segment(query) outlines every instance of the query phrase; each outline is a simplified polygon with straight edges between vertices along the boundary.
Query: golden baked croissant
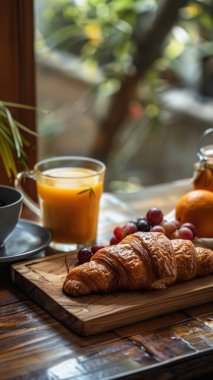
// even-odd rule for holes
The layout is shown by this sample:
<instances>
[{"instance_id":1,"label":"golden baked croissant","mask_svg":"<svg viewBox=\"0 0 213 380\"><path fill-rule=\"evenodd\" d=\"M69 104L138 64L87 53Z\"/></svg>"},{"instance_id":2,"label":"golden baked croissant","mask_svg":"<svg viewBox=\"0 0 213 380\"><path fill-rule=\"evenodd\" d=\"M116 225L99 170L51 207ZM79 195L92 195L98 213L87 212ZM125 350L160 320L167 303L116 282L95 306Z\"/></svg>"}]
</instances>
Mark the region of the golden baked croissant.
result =
<instances>
[{"instance_id":1,"label":"golden baked croissant","mask_svg":"<svg viewBox=\"0 0 213 380\"><path fill-rule=\"evenodd\" d=\"M124 238L119 244L103 248L94 254L90 262L81 265L69 271L63 285L63 290L67 293L73 296L77 296L86 295L92 293L109 293L117 290L144 289L151 289L164 288L177 282L189 280L197 276L209 274L213 272L213 250L202 248L196 248L191 241L179 239L173 240L169 240L164 234L155 232L137 232Z\"/></svg>"}]
</instances>

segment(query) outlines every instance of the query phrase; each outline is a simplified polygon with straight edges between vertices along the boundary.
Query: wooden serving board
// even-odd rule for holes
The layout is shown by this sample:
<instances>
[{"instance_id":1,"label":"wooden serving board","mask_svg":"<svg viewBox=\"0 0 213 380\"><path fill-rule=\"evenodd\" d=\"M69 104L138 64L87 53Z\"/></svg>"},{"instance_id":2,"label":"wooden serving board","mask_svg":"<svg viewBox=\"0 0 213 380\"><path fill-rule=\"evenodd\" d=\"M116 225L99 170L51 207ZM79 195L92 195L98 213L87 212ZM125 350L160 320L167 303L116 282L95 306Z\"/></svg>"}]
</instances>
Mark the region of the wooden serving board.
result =
<instances>
[{"instance_id":1,"label":"wooden serving board","mask_svg":"<svg viewBox=\"0 0 213 380\"><path fill-rule=\"evenodd\" d=\"M194 306L208 302L213 301L213 275L195 279L184 283L172 286L164 290L138 291L128 291L118 292L111 294L95 295L73 298L63 293L62 289L62 285L66 275L66 270L65 255L70 268L76 265L76 254L59 254L40 259L36 259L21 263L15 264L11 267L13 282L33 299L37 303L53 316L78 334L85 336L109 330L170 312Z\"/></svg>"}]
</instances>

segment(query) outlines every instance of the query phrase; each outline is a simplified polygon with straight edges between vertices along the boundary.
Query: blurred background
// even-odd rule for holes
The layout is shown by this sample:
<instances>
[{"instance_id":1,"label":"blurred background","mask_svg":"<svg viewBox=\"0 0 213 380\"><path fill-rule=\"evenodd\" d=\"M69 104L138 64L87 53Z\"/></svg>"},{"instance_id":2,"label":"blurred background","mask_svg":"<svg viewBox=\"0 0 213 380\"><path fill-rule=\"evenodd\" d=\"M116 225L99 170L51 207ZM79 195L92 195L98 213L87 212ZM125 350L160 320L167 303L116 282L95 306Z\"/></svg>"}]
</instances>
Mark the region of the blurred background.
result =
<instances>
[{"instance_id":1,"label":"blurred background","mask_svg":"<svg viewBox=\"0 0 213 380\"><path fill-rule=\"evenodd\" d=\"M38 108L49 110L48 114L39 113L37 122L39 134L38 149L38 158L42 159L56 155L84 155L100 159L107 164L106 190L111 191L134 191L141 187L192 177L199 139L204 131L213 125L213 0L188 1L126 0L35 0L35 43L37 100Z\"/></svg>"}]
</instances>

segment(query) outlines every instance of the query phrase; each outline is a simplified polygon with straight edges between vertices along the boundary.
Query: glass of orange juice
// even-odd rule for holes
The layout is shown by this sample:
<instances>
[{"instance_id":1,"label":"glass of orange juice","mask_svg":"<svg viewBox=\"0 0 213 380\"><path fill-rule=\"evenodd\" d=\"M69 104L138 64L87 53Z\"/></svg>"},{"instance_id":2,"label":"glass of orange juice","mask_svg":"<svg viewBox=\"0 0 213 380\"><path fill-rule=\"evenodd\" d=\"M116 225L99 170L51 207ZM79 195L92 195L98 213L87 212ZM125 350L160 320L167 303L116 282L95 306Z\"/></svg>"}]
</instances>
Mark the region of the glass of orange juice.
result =
<instances>
[{"instance_id":1,"label":"glass of orange juice","mask_svg":"<svg viewBox=\"0 0 213 380\"><path fill-rule=\"evenodd\" d=\"M97 230L100 201L103 189L105 169L105 165L101 162L92 158L71 156L69 157L57 157L48 159L38 162L35 166L33 171L26 171L18 173L15 185L22 191L24 203L35 213L41 217L43 226L51 232L52 236L51 247L57 250L64 251L71 251L83 246L89 246L95 242ZM40 207L27 195L22 186L22 180L27 177L36 180L37 193Z\"/></svg>"}]
</instances>

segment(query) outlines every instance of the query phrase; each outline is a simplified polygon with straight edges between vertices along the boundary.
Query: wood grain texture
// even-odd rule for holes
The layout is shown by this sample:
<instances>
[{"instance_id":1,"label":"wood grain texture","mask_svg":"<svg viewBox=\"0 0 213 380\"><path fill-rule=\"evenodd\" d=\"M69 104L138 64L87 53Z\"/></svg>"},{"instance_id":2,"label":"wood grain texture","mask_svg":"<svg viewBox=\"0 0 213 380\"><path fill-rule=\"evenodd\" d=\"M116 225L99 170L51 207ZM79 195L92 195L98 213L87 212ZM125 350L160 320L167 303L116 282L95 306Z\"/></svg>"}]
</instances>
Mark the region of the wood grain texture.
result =
<instances>
[{"instance_id":1,"label":"wood grain texture","mask_svg":"<svg viewBox=\"0 0 213 380\"><path fill-rule=\"evenodd\" d=\"M190 315L189 317L182 309L181 312L177 312L164 315L153 318L151 318L142 322L140 321L136 323L121 327L114 330L117 335L123 338L130 336L141 334L145 332L152 331L154 327L160 329L158 328L168 327L177 323L179 323L190 319Z\"/></svg>"},{"instance_id":2,"label":"wood grain texture","mask_svg":"<svg viewBox=\"0 0 213 380\"><path fill-rule=\"evenodd\" d=\"M72 356L77 357L80 352L83 356L85 346L88 353L93 349L102 344L108 344L118 339L114 333L111 333L94 337L81 339L63 326L43 310L36 305L31 301L24 301L12 304L1 307L0 320L0 357L1 379L15 378L26 373L26 378L32 379L30 373L35 372L38 376L38 371L43 370L43 376L46 368L54 366L59 363L65 361Z\"/></svg>"},{"instance_id":3,"label":"wood grain texture","mask_svg":"<svg viewBox=\"0 0 213 380\"><path fill-rule=\"evenodd\" d=\"M143 333L135 335L130 334L128 338L121 338L112 332L89 337L80 337L74 334L31 301L24 301L1 307L0 320L0 358L1 380L8 379L40 379L47 380L51 379L94 380L102 380L110 377L123 379L127 378L160 379L190 379L196 375L209 373L212 369L213 363L213 330L196 320L190 318L182 322L179 313L173 314L168 321L170 326L166 326L166 316L164 327L159 327L156 319L152 321L152 325L147 326L145 322L141 322L141 329Z\"/></svg>"},{"instance_id":4,"label":"wood grain texture","mask_svg":"<svg viewBox=\"0 0 213 380\"><path fill-rule=\"evenodd\" d=\"M27 299L27 298L26 294L23 293L16 288L9 280L10 279L5 279L3 280L0 276L0 306L13 303L18 302L21 300Z\"/></svg>"},{"instance_id":5,"label":"wood grain texture","mask_svg":"<svg viewBox=\"0 0 213 380\"><path fill-rule=\"evenodd\" d=\"M213 276L211 275L175 285L163 290L118 292L110 294L99 294L73 298L63 293L62 289L62 285L66 275L66 270L65 255L71 269L76 263L76 254L73 253L68 255L60 254L47 258L33 260L12 266L12 278L14 283L18 286L45 309L55 317L78 334L85 336L94 334L106 331L170 312L182 309L184 307L189 307L199 305L213 300Z\"/></svg>"},{"instance_id":6,"label":"wood grain texture","mask_svg":"<svg viewBox=\"0 0 213 380\"><path fill-rule=\"evenodd\" d=\"M197 380L203 378L207 380L212 379L213 369L213 302L190 308L183 307L181 311L142 321L105 333L94 335L90 337L80 337L67 328L37 305L28 299L27 301L22 299L23 294L18 292L14 298L14 287L9 284L9 273L0 265L0 282L2 289L0 293L0 318L0 376L1 380L11 379L16 380L65 380L69 379L77 380L131 379L156 380ZM105 236L105 232L109 233L113 230L113 225L128 219L128 212L121 212L118 204L109 209L106 203L105 211L107 218L101 221L101 241ZM157 187L156 191L160 199L166 203L167 199L165 188L161 193ZM43 276L40 264L34 274L39 278ZM144 202L143 191L137 198ZM175 188L171 187L171 193L176 196ZM158 200L151 205L158 207ZM141 212L135 212L135 216L139 216ZM4 276L1 277L1 269Z\"/></svg>"}]
</instances>

